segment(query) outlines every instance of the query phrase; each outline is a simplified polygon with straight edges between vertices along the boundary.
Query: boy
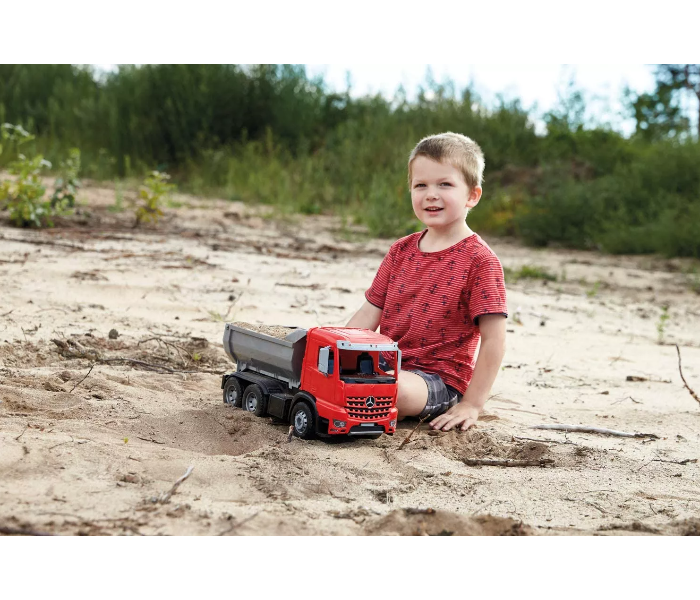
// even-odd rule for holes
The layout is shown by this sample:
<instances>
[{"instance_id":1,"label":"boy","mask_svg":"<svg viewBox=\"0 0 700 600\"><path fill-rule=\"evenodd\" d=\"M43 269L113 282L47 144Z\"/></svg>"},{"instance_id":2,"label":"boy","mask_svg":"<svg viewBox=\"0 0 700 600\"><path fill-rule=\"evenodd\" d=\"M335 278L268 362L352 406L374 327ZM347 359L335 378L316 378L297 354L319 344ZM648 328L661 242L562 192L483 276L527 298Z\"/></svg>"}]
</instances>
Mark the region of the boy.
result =
<instances>
[{"instance_id":1,"label":"boy","mask_svg":"<svg viewBox=\"0 0 700 600\"><path fill-rule=\"evenodd\" d=\"M468 137L450 132L423 138L413 150L408 160L408 179L414 213L426 227L423 231L401 238L391 246L365 296L367 300L346 325L374 330L379 326L382 333L397 341L402 352L402 368L399 375L397 406L400 416L433 417L431 428L446 431L456 427L465 430L474 425L486 401L504 355L507 309L502 266L496 255L466 223L467 214L481 199L484 157L480 147ZM479 338L481 342L478 359L474 361Z\"/></svg>"}]
</instances>

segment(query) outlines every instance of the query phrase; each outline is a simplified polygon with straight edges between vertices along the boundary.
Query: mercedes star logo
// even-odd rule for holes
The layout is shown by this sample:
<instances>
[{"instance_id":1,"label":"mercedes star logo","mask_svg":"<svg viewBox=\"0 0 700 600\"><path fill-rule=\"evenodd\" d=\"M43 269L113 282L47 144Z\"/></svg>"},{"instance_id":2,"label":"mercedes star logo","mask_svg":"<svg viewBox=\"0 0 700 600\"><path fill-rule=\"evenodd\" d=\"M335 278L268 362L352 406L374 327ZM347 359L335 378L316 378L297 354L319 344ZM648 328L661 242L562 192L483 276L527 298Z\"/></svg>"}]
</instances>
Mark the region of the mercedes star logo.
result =
<instances>
[{"instance_id":1,"label":"mercedes star logo","mask_svg":"<svg viewBox=\"0 0 700 600\"><path fill-rule=\"evenodd\" d=\"M369 408L373 408L375 405L375 398L372 396L368 396L365 402L366 407Z\"/></svg>"}]
</instances>

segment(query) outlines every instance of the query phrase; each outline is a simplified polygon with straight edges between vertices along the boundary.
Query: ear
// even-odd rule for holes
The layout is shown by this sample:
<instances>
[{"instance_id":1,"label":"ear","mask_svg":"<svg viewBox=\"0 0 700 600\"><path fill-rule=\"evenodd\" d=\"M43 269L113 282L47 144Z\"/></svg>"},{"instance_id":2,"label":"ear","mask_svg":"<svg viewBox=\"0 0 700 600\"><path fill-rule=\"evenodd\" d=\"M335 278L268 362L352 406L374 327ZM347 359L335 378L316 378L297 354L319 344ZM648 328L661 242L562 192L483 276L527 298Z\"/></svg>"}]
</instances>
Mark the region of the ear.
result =
<instances>
[{"instance_id":1,"label":"ear","mask_svg":"<svg viewBox=\"0 0 700 600\"><path fill-rule=\"evenodd\" d=\"M471 209L475 207L479 202L482 195L482 187L478 186L469 189L469 191L466 206Z\"/></svg>"}]
</instances>

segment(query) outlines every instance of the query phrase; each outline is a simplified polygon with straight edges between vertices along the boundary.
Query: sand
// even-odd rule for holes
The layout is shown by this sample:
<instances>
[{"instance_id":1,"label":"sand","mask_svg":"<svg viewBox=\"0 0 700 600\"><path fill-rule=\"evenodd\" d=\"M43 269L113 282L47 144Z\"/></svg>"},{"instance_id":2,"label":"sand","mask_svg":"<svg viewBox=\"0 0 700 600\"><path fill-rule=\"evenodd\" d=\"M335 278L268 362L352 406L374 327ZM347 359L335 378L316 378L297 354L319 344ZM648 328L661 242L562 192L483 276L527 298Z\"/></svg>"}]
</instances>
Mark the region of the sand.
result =
<instances>
[{"instance_id":1,"label":"sand","mask_svg":"<svg viewBox=\"0 0 700 600\"><path fill-rule=\"evenodd\" d=\"M509 286L508 355L476 429L431 435L424 424L399 448L417 422L402 421L396 434L375 440L287 441L288 425L223 405L220 375L235 368L221 346L225 322L243 322L261 327L343 326L358 307L391 240L367 240L359 230L326 216L284 219L235 203L182 196L157 227L133 228L133 214L109 212L115 190L89 185L82 193L80 214L48 231L9 228L6 213L0 213L0 523L1 533L248 535L637 535L698 533L700 500L700 407L681 383L675 344L681 349L685 379L700 392L700 297L688 287L684 261L529 248L508 240L486 238L509 269L532 265L549 268L560 281L522 280ZM655 434L659 439L536 430L534 425L559 423ZM545 460L542 467L467 466L465 459ZM192 465L192 471L165 503L159 500Z\"/></svg>"}]
</instances>

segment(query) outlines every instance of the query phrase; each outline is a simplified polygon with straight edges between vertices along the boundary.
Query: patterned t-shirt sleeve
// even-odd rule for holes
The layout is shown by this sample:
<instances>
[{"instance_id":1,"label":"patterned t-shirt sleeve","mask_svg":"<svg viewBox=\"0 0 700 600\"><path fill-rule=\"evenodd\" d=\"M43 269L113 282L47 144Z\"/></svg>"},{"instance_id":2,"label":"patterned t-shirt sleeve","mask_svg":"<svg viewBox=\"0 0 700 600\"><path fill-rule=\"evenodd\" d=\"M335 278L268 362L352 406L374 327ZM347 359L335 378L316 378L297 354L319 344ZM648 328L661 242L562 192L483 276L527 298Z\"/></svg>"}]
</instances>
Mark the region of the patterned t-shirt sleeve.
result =
<instances>
[{"instance_id":1,"label":"patterned t-shirt sleeve","mask_svg":"<svg viewBox=\"0 0 700 600\"><path fill-rule=\"evenodd\" d=\"M503 269L498 257L489 249L485 249L476 259L470 271L469 283L466 291L470 316L474 324L478 326L478 317L489 314L500 314L507 317L507 305Z\"/></svg>"},{"instance_id":2,"label":"patterned t-shirt sleeve","mask_svg":"<svg viewBox=\"0 0 700 600\"><path fill-rule=\"evenodd\" d=\"M393 260L393 252L394 250L393 245L382 262L376 274L372 284L365 294L366 300L381 310L383 310L390 279Z\"/></svg>"}]
</instances>

